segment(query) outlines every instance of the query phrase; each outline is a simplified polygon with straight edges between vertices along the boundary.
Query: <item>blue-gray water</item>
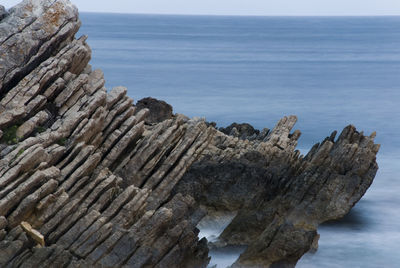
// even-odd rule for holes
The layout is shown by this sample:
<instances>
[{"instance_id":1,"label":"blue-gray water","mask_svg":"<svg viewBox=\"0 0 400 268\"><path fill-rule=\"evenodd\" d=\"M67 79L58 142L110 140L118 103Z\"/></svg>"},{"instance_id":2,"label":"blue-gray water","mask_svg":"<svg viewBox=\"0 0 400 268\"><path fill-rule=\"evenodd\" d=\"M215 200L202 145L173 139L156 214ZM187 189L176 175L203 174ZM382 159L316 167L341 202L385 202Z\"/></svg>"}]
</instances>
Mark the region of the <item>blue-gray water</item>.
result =
<instances>
[{"instance_id":1,"label":"blue-gray water","mask_svg":"<svg viewBox=\"0 0 400 268\"><path fill-rule=\"evenodd\" d=\"M205 116L207 120L217 122L219 126L225 126L233 122L247 122L260 129L273 126L283 115L296 114L299 118L296 127L302 131L299 147L305 151L336 129L340 130L350 123L369 134L373 131L378 131L376 141L382 145L378 158L380 169L373 184L364 197L344 220L335 224L327 224L320 227L320 247L316 254L303 256L297 267L400 267L400 180L400 17L237 17L137 15L81 13L81 19L83 23L80 33L89 35L88 42L93 50L92 66L104 70L107 89L119 85L127 86L129 95L135 100L149 96L165 100L174 107L174 111L191 116Z\"/></svg>"}]
</instances>

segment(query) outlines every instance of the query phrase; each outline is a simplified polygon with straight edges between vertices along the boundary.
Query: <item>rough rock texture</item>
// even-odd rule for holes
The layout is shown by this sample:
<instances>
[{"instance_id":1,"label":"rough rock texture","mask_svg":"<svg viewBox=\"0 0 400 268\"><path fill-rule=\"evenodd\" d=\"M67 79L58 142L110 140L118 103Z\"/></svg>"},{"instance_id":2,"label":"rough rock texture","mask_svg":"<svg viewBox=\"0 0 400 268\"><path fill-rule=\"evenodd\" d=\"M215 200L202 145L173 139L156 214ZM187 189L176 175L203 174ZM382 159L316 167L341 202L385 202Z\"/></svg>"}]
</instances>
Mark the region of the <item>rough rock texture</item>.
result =
<instances>
[{"instance_id":1,"label":"rough rock texture","mask_svg":"<svg viewBox=\"0 0 400 268\"><path fill-rule=\"evenodd\" d=\"M282 119L266 138L266 142L250 142L227 136L217 132L212 143L203 154L202 158L193 165L173 191L192 195L197 202L211 210L228 211L238 211L237 215L220 236L219 241L213 246L242 245L249 246L232 267L293 267L302 255L310 249L314 240L318 239L317 226L322 222L343 217L363 195L372 182L378 168L375 158L380 146L373 143L374 134L368 137L356 131L353 126L346 127L335 142L336 131L320 144L316 144L305 157L301 156L299 152L294 150L300 135L298 131L290 133L297 119L294 115Z\"/></svg>"},{"instance_id":2,"label":"rough rock texture","mask_svg":"<svg viewBox=\"0 0 400 268\"><path fill-rule=\"evenodd\" d=\"M341 217L361 198L372 181L377 169L375 158L379 146L374 144L373 137L366 137L349 125L335 142L334 135L317 145L304 157L294 150L301 132L290 132L296 120L294 116L283 118L271 132L264 130L254 142L244 138L252 134L235 125L242 139L223 134L200 119L190 119L182 115L172 115L172 108L158 101L140 110L126 94L126 88L118 87L106 92L102 71L91 69L89 63L91 52L85 37L74 38L80 24L76 8L68 0L26 0L10 10L0 23L0 267L86 267L90 266L109 267L205 267L209 260L206 239L199 240L196 226L209 207L223 211L238 211L237 215L220 237L219 245L248 245L248 249L238 259L235 266L264 267L293 266L301 255L315 244L318 224L324 221Z\"/></svg>"},{"instance_id":3,"label":"rough rock texture","mask_svg":"<svg viewBox=\"0 0 400 268\"><path fill-rule=\"evenodd\" d=\"M149 109L149 113L145 120L146 123L158 123L168 119L172 118L172 106L167 103L164 101L158 100L154 98L149 97L139 100L136 105L137 109L137 110L148 109Z\"/></svg>"},{"instance_id":4,"label":"rough rock texture","mask_svg":"<svg viewBox=\"0 0 400 268\"><path fill-rule=\"evenodd\" d=\"M181 267L205 266L208 261L206 243L197 239L198 231L195 227L204 214L191 197L179 194L171 196L170 191L189 167L198 157L210 141L215 130L207 127L203 121L191 120L183 116L178 115L154 126L146 126L143 121L149 112L146 108L137 112L132 100L126 96L126 88L116 88L107 93L105 88L103 75L100 70L91 70L89 63L91 51L83 38L73 39L80 24L76 8L67 1L41 1L25 1L10 10L10 14L0 24L1 41L0 76L0 128L6 135L1 146L0 175L0 211L1 219L0 266L20 266L35 267L39 264L46 266L84 266L97 264L112 268L116 265L165 267L164 263L181 263ZM20 224L25 221L44 237L46 247L34 248L36 243Z\"/></svg>"},{"instance_id":5,"label":"rough rock texture","mask_svg":"<svg viewBox=\"0 0 400 268\"><path fill-rule=\"evenodd\" d=\"M254 140L265 141L266 138L270 130L268 128L264 128L261 132L249 124L247 123L243 123L239 124L235 123L232 123L232 124L225 128L222 127L218 130L227 135L237 137L243 140L248 140L252 141Z\"/></svg>"}]
</instances>

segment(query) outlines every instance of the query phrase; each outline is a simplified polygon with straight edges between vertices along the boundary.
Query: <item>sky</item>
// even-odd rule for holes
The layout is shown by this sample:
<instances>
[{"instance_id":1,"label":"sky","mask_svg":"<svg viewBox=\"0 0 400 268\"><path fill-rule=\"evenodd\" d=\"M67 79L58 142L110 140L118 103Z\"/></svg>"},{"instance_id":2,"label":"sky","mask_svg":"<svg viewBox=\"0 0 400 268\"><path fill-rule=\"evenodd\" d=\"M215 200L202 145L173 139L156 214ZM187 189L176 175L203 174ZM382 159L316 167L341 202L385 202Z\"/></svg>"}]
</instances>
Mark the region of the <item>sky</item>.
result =
<instances>
[{"instance_id":1,"label":"sky","mask_svg":"<svg viewBox=\"0 0 400 268\"><path fill-rule=\"evenodd\" d=\"M93 12L137 13L158 14L196 14L219 15L246 15L277 16L281 15L294 16L342 16L351 15L356 16L371 15L375 16L388 15L400 15L400 0L71 0L78 7L80 11ZM8 8L20 2L20 0L0 0L0 4Z\"/></svg>"}]
</instances>

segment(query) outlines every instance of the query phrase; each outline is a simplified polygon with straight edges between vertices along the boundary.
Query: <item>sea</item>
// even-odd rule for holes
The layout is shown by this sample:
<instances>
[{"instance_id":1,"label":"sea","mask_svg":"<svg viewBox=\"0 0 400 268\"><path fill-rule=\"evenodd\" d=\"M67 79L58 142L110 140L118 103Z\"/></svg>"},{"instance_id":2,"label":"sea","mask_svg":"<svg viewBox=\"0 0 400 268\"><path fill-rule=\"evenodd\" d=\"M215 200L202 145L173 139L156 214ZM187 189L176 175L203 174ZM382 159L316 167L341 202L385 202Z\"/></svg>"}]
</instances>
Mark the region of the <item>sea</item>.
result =
<instances>
[{"instance_id":1,"label":"sea","mask_svg":"<svg viewBox=\"0 0 400 268\"><path fill-rule=\"evenodd\" d=\"M372 268L379 267L400 268L400 17L280 17L148 15L94 13L81 13L82 26L78 35L89 35L87 41L93 50L91 65L104 71L107 90L120 85L128 87L128 95L136 101L149 96L164 100L172 105L175 112L216 122L220 128L235 122L239 123L246 122L258 129L272 128L281 117L293 114L299 116L295 128L302 132L298 147L304 154L316 143L322 140L334 130L341 131L347 124L352 124L367 135L377 131L376 142L382 144L377 158L379 169L373 184L361 200L343 220L322 224L319 228L320 237L318 250L315 254L308 253L301 258L296 267L353 267ZM221 251L211 251L211 265L224 268L236 260L242 250L236 249ZM222 228L210 226L208 230L201 230L201 235L216 237Z\"/></svg>"}]
</instances>

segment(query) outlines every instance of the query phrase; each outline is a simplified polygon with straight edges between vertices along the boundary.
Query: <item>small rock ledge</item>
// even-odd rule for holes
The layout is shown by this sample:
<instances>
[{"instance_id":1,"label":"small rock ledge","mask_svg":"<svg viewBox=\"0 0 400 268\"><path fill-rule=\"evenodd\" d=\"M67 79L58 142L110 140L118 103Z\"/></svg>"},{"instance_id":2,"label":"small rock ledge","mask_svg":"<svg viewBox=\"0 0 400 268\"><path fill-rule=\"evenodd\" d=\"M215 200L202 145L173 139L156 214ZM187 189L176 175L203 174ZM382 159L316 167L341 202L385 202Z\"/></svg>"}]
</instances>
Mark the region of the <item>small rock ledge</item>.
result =
<instances>
[{"instance_id":1,"label":"small rock ledge","mask_svg":"<svg viewBox=\"0 0 400 268\"><path fill-rule=\"evenodd\" d=\"M318 240L317 227L322 222L343 217L363 195L372 182L378 168L375 158L380 146L373 143L374 135L365 136L352 126L346 127L335 141L336 132L317 145L304 157L295 149L300 131L291 132L297 118L293 116L285 117L270 131L266 129L259 133L246 124L233 126L222 133L203 120L172 113L172 109L168 104L148 98L135 106L123 87L117 87L107 92L102 71L90 68L91 51L85 36L75 39L80 23L77 9L67 0L26 0L8 11L0 7L0 267L206 267L209 262L207 240L198 238L197 224L209 210L238 211L237 215L221 235L219 243L223 245L248 245L247 249L232 266L237 267L293 267L297 261Z\"/></svg>"}]
</instances>

